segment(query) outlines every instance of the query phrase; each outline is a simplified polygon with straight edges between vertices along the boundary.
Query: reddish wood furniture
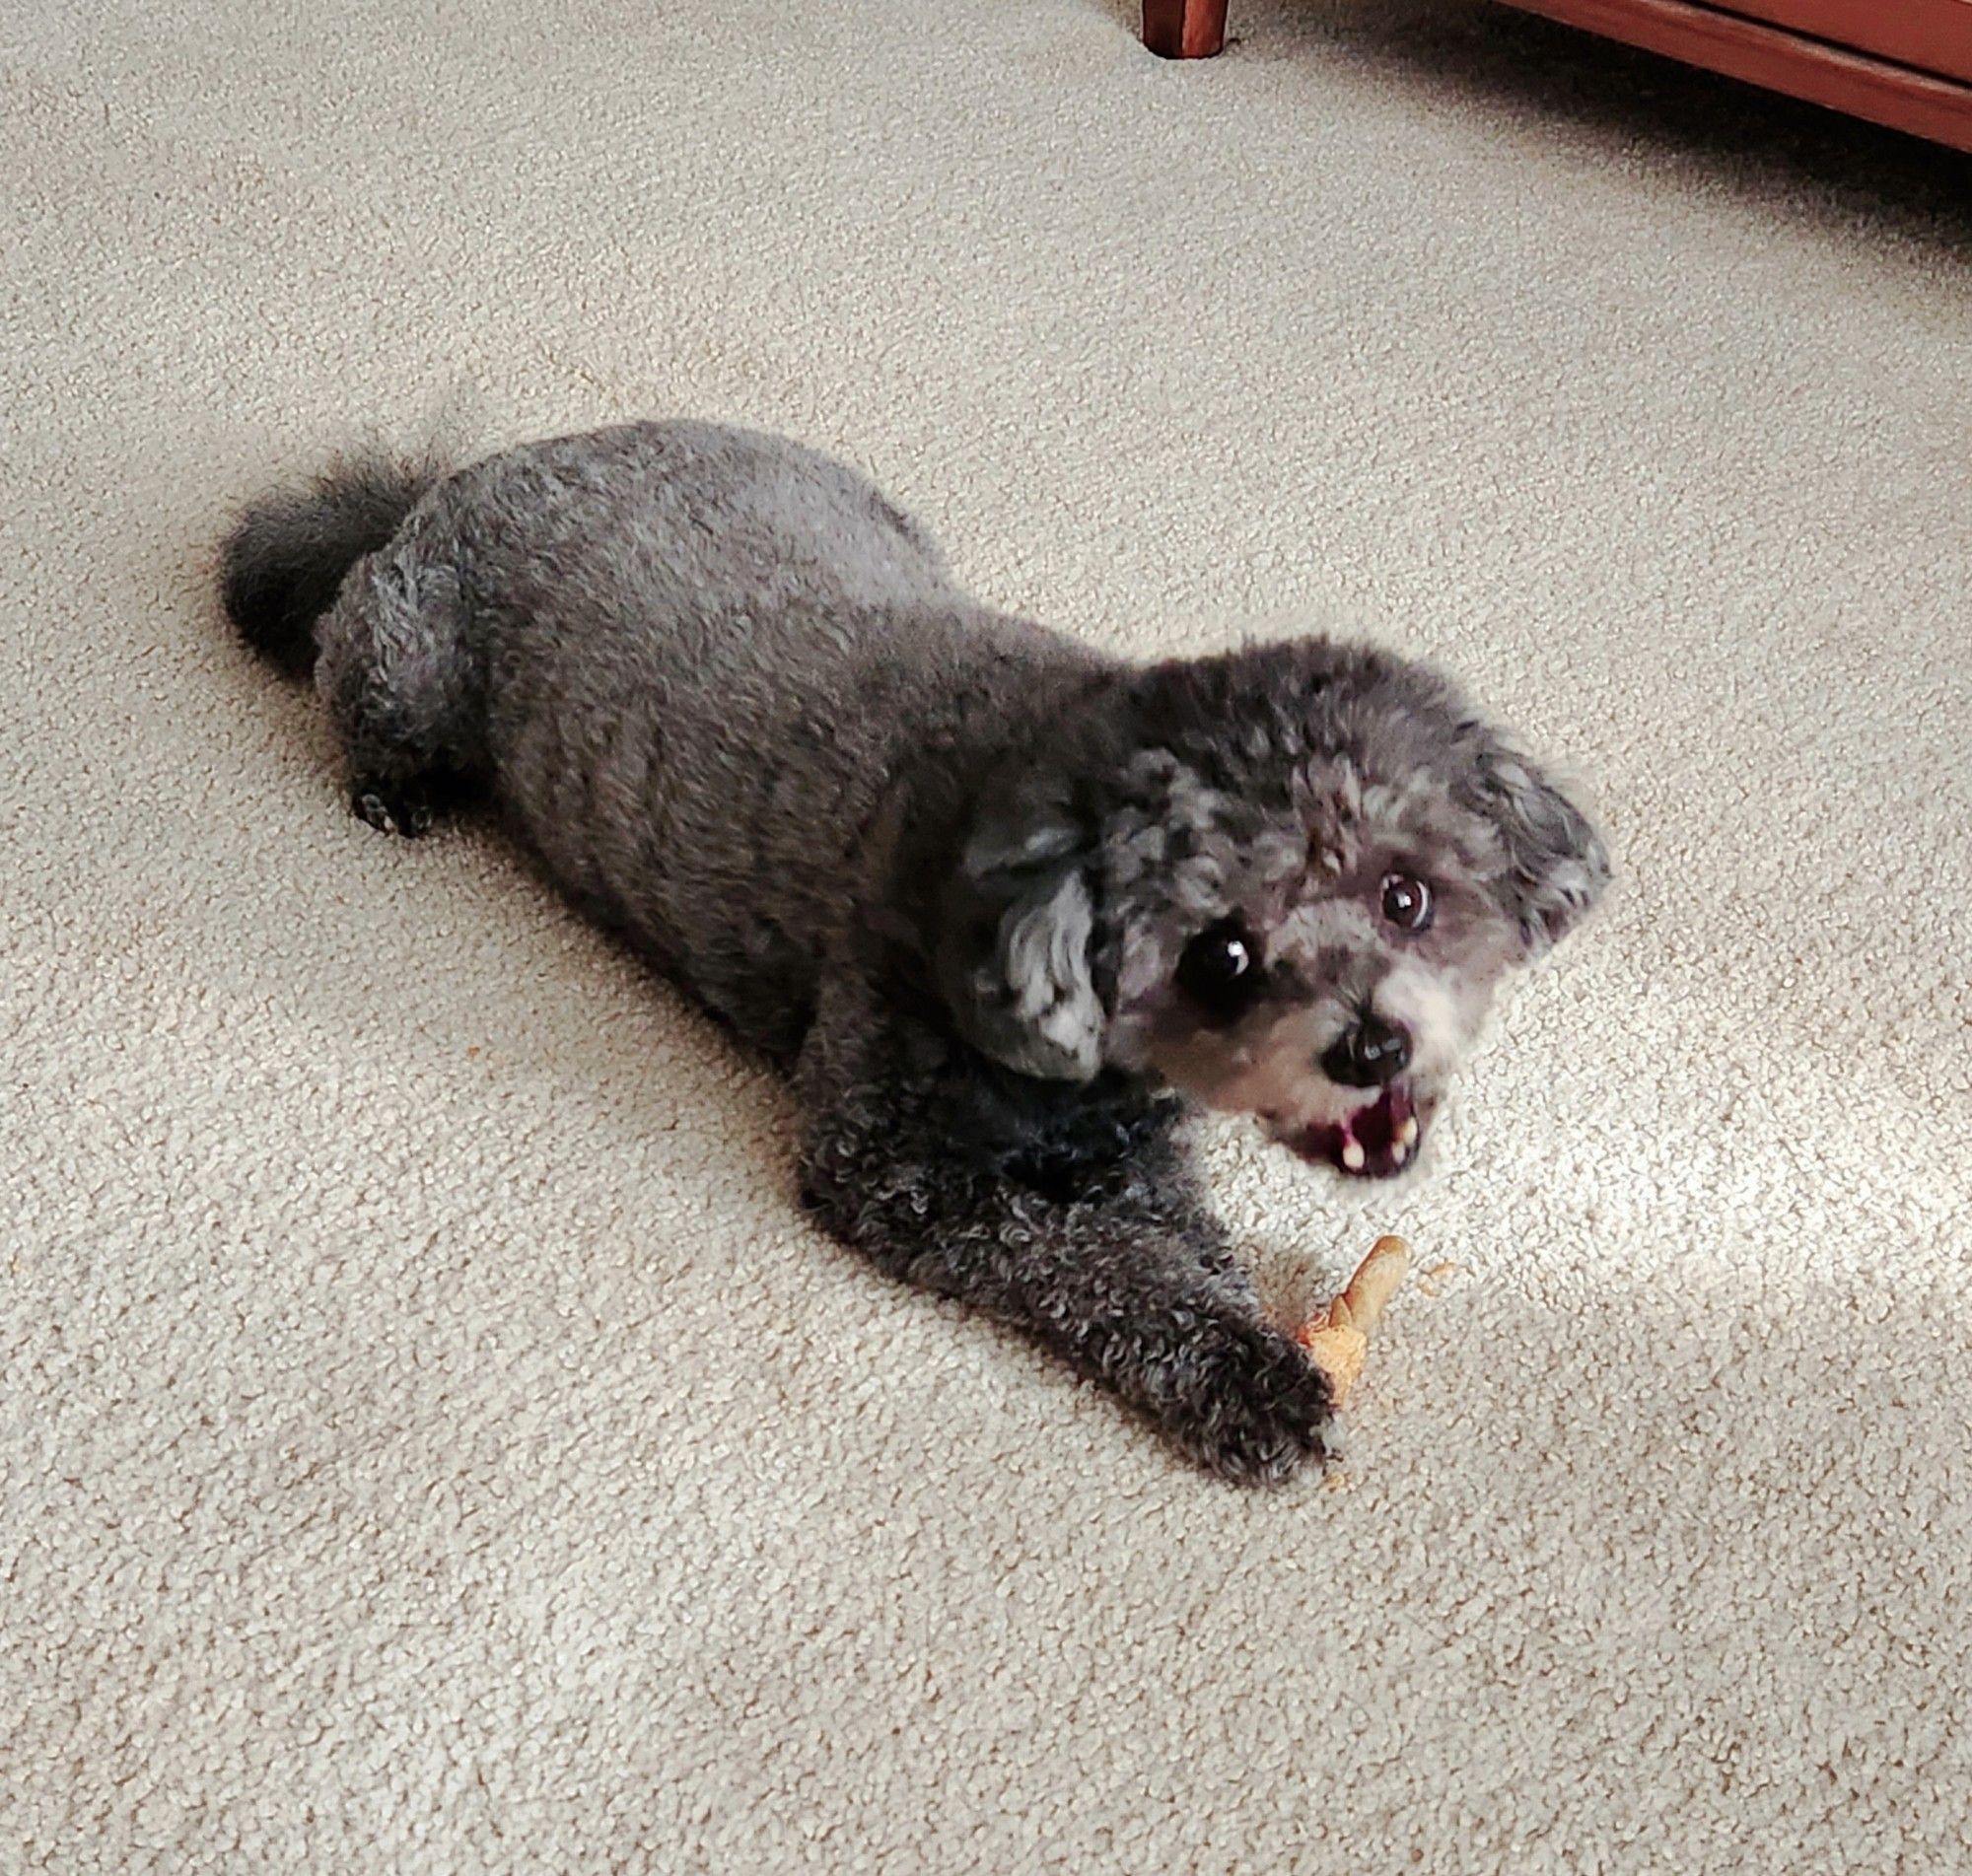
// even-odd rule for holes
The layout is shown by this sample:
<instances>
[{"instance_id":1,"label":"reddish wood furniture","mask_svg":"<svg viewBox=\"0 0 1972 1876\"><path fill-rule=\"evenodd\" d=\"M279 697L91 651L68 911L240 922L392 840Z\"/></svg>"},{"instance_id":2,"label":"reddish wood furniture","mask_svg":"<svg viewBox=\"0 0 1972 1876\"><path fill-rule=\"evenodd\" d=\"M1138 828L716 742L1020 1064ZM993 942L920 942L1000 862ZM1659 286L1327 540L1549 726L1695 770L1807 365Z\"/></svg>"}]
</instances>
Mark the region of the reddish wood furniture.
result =
<instances>
[{"instance_id":1,"label":"reddish wood furniture","mask_svg":"<svg viewBox=\"0 0 1972 1876\"><path fill-rule=\"evenodd\" d=\"M1972 0L1507 0L1507 4L1972 152ZM1223 44L1228 0L1144 0L1144 38L1150 49L1167 57L1211 57Z\"/></svg>"},{"instance_id":2,"label":"reddish wood furniture","mask_svg":"<svg viewBox=\"0 0 1972 1876\"><path fill-rule=\"evenodd\" d=\"M1149 49L1165 58L1211 57L1223 48L1229 0L1143 0L1143 39Z\"/></svg>"}]
</instances>

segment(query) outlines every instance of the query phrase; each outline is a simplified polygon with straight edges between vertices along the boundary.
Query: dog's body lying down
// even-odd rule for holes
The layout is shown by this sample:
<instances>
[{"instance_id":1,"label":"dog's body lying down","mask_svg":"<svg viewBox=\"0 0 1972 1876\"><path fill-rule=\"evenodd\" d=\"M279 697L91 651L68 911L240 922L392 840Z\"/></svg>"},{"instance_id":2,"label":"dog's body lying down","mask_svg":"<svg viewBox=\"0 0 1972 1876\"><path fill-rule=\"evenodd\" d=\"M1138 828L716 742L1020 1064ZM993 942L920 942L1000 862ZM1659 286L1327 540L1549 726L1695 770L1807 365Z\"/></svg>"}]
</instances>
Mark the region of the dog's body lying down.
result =
<instances>
[{"instance_id":1,"label":"dog's body lying down","mask_svg":"<svg viewBox=\"0 0 1972 1876\"><path fill-rule=\"evenodd\" d=\"M1324 1443L1330 1402L1321 1374L1272 1327L1189 1173L1178 1131L1186 1094L1252 1114L1304 1156L1373 1175L1405 1166L1501 976L1572 925L1606 877L1602 849L1576 806L1435 675L1379 653L1312 640L1139 669L1107 659L966 596L924 532L855 471L784 441L695 423L647 423L522 448L446 478L355 469L249 510L227 545L226 603L247 641L293 671L313 670L346 746L355 808L379 828L417 834L459 789L490 791L565 890L794 1073L803 1107L802 1193L822 1222L890 1271L1012 1319L1146 1412L1197 1459L1232 1478L1276 1480Z\"/></svg>"}]
</instances>

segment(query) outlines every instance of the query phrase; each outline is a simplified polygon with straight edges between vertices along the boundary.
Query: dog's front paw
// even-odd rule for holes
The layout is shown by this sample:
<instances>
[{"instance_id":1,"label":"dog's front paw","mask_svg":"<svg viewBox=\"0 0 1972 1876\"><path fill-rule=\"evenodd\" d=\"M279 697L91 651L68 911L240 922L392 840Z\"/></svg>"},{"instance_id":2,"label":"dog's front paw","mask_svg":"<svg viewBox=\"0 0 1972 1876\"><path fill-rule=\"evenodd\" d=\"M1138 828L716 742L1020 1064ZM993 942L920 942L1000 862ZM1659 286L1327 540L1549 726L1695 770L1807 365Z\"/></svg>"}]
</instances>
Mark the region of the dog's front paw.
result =
<instances>
[{"instance_id":1,"label":"dog's front paw","mask_svg":"<svg viewBox=\"0 0 1972 1876\"><path fill-rule=\"evenodd\" d=\"M1292 1340L1259 1321L1222 1319L1202 1325L1176 1364L1178 1384L1161 1405L1160 1418L1173 1438L1210 1470L1236 1482L1269 1485L1285 1482L1310 1455L1330 1453L1332 1441L1332 1395L1328 1379Z\"/></svg>"}]
</instances>

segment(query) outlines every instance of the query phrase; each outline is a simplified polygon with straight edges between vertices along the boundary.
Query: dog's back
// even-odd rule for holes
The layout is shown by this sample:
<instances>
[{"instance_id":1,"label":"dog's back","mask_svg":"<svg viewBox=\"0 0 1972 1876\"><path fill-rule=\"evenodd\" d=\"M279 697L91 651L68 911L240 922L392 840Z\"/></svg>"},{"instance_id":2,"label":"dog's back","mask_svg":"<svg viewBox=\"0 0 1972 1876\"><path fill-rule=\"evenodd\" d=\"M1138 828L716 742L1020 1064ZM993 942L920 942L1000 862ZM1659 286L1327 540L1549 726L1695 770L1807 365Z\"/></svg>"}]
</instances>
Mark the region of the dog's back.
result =
<instances>
[{"instance_id":1,"label":"dog's back","mask_svg":"<svg viewBox=\"0 0 1972 1876\"><path fill-rule=\"evenodd\" d=\"M860 846L891 782L927 744L993 743L996 721L1032 712L1036 694L1091 660L1051 634L985 609L958 590L931 540L860 473L788 441L695 422L640 424L522 447L419 490L408 478L366 477L369 500L343 528L317 523L314 540L374 542L380 483L414 497L388 542L359 561L315 628L319 684L344 731L361 811L401 831L418 831L428 782L458 775L489 785L569 894L686 978L702 997L762 1041L783 1045L802 1020L821 953L851 909ZM320 592L322 572L274 580L262 569L260 588Z\"/></svg>"}]
</instances>

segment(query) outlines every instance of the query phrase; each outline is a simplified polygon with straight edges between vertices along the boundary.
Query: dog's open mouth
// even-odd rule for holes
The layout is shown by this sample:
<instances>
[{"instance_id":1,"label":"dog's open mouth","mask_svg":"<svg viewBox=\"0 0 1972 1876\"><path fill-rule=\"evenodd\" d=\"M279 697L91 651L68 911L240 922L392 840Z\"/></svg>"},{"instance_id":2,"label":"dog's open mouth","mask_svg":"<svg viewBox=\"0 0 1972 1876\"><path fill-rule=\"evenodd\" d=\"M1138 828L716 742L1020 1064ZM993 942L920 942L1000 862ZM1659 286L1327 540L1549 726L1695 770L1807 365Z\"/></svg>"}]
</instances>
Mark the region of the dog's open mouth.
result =
<instances>
[{"instance_id":1,"label":"dog's open mouth","mask_svg":"<svg viewBox=\"0 0 1972 1876\"><path fill-rule=\"evenodd\" d=\"M1282 1143L1306 1159L1330 1165L1352 1176L1388 1177L1404 1169L1416 1151L1424 1120L1407 1085L1400 1081L1385 1088L1372 1101L1340 1122L1320 1123L1281 1135Z\"/></svg>"}]
</instances>

